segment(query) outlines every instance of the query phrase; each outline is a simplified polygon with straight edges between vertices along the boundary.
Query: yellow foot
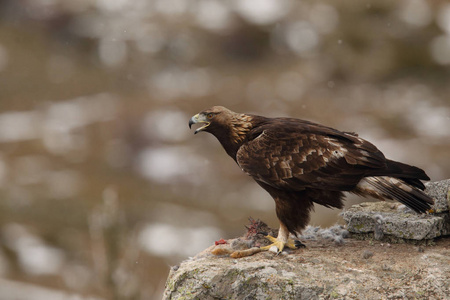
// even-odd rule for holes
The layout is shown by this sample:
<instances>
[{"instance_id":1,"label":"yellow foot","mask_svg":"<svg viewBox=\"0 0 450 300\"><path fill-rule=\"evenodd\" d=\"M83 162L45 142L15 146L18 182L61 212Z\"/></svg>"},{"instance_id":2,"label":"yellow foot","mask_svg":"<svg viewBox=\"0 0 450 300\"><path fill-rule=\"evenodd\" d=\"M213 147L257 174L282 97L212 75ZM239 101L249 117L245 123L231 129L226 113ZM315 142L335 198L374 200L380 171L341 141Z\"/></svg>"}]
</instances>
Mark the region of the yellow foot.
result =
<instances>
[{"instance_id":1,"label":"yellow foot","mask_svg":"<svg viewBox=\"0 0 450 300\"><path fill-rule=\"evenodd\" d=\"M266 238L273 243L269 245L262 247L261 248L262 251L267 251L271 249L274 245L278 250L277 253L281 253L285 247L287 247L294 250L298 248L295 244L294 240L288 238L287 241L280 240L269 235L267 235Z\"/></svg>"}]
</instances>

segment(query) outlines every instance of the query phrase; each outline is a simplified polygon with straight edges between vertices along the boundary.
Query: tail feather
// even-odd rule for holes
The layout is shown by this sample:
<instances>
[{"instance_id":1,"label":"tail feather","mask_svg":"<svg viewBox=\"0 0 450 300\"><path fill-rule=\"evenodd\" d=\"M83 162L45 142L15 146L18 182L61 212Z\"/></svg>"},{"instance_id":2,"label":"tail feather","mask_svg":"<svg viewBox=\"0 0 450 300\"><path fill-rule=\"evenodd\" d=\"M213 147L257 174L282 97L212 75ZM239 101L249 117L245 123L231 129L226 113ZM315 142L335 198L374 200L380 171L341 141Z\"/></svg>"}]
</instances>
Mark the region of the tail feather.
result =
<instances>
[{"instance_id":1,"label":"tail feather","mask_svg":"<svg viewBox=\"0 0 450 300\"><path fill-rule=\"evenodd\" d=\"M379 199L391 199L396 200L412 209L418 213L424 213L430 210L433 203L433 199L420 190L414 185L410 184L404 180L396 178L384 176L375 177L366 177L361 181L353 192L365 196L369 195Z\"/></svg>"},{"instance_id":2,"label":"tail feather","mask_svg":"<svg viewBox=\"0 0 450 300\"><path fill-rule=\"evenodd\" d=\"M386 161L390 176L399 178L407 183L422 190L426 189L421 180L430 180L430 178L425 172L425 171L417 167L411 166L400 162L387 159Z\"/></svg>"},{"instance_id":3,"label":"tail feather","mask_svg":"<svg viewBox=\"0 0 450 300\"><path fill-rule=\"evenodd\" d=\"M425 190L425 187L421 180L426 180L426 181L430 180L426 173L421 169L417 167L395 161L386 159L386 168L377 171L370 175L375 176L386 176L398 178L402 180L406 183L421 190Z\"/></svg>"}]
</instances>

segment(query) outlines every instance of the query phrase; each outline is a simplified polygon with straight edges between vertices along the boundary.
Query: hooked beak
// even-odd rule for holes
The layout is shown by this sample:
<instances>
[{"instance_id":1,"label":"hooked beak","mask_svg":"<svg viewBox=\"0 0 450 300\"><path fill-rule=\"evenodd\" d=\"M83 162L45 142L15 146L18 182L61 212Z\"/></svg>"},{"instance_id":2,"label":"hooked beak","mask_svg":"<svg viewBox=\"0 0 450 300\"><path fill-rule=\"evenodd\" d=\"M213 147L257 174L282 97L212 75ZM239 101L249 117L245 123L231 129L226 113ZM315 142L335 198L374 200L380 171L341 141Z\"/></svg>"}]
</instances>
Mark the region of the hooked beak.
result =
<instances>
[{"instance_id":1,"label":"hooked beak","mask_svg":"<svg viewBox=\"0 0 450 300\"><path fill-rule=\"evenodd\" d=\"M202 131L211 124L208 122L204 114L196 114L196 115L192 117L189 121L189 128L191 128L193 124L202 123L206 124L205 125L195 130L194 134L196 134L201 131Z\"/></svg>"}]
</instances>

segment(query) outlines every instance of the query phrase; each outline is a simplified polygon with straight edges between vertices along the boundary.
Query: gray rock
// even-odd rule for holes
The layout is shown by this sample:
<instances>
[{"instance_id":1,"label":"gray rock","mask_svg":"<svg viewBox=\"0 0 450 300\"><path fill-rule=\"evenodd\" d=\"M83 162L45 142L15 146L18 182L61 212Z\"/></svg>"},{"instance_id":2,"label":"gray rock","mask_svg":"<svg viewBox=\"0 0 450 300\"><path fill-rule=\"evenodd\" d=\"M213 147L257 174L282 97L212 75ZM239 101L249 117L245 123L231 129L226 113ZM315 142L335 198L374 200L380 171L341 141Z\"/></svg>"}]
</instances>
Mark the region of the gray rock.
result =
<instances>
[{"instance_id":1,"label":"gray rock","mask_svg":"<svg viewBox=\"0 0 450 300\"><path fill-rule=\"evenodd\" d=\"M432 209L434 213L421 215L415 213L405 206L398 203L386 202L368 202L355 205L341 214L346 222L348 231L352 233L354 237L360 237L372 236L377 240L388 240L392 242L430 240L441 236L450 235L450 216L449 212L450 192L450 180L445 180L441 181L427 183L425 192L433 198L435 202Z\"/></svg>"},{"instance_id":2,"label":"gray rock","mask_svg":"<svg viewBox=\"0 0 450 300\"><path fill-rule=\"evenodd\" d=\"M425 192L434 199L435 203L433 207L434 212L439 213L448 212L450 207L450 179L434 182L429 182L425 183L426 188Z\"/></svg>"},{"instance_id":3,"label":"gray rock","mask_svg":"<svg viewBox=\"0 0 450 300\"><path fill-rule=\"evenodd\" d=\"M402 206L395 203L383 202L367 202L355 205L341 214L347 224L347 230L354 234L360 234L373 233L375 238L380 240L393 237L401 239L412 240L423 240L432 239L441 236L450 234L450 219L448 214L434 214L420 215L413 212L403 212Z\"/></svg>"},{"instance_id":4,"label":"gray rock","mask_svg":"<svg viewBox=\"0 0 450 300\"><path fill-rule=\"evenodd\" d=\"M396 244L370 243L366 241L347 239L341 247L333 241L326 238L316 240L308 240L306 249L296 250L286 255L279 255L269 252L261 252L249 257L234 259L227 256L217 256L210 254L217 246L212 246L192 259L182 262L177 270L172 269L167 280L163 299L316 299L449 299L450 291L450 239L441 239L433 246L423 246L424 252L416 251L417 246L406 244Z\"/></svg>"}]
</instances>

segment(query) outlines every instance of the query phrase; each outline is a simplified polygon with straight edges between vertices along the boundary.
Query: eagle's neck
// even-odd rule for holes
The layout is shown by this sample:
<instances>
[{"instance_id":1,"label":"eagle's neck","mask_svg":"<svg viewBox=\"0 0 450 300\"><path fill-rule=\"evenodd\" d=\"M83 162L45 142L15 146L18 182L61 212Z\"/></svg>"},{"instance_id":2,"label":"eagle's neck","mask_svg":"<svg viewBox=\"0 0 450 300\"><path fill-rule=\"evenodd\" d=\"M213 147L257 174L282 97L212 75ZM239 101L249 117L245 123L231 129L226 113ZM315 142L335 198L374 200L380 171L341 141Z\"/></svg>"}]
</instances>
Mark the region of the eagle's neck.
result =
<instances>
[{"instance_id":1,"label":"eagle's neck","mask_svg":"<svg viewBox=\"0 0 450 300\"><path fill-rule=\"evenodd\" d=\"M229 156L236 160L236 154L239 149L242 145L247 139L247 135L251 129L255 126L254 120L254 116L243 114L235 114L228 122L226 130L220 132L220 134L215 134L216 137L222 145L225 150Z\"/></svg>"}]
</instances>

